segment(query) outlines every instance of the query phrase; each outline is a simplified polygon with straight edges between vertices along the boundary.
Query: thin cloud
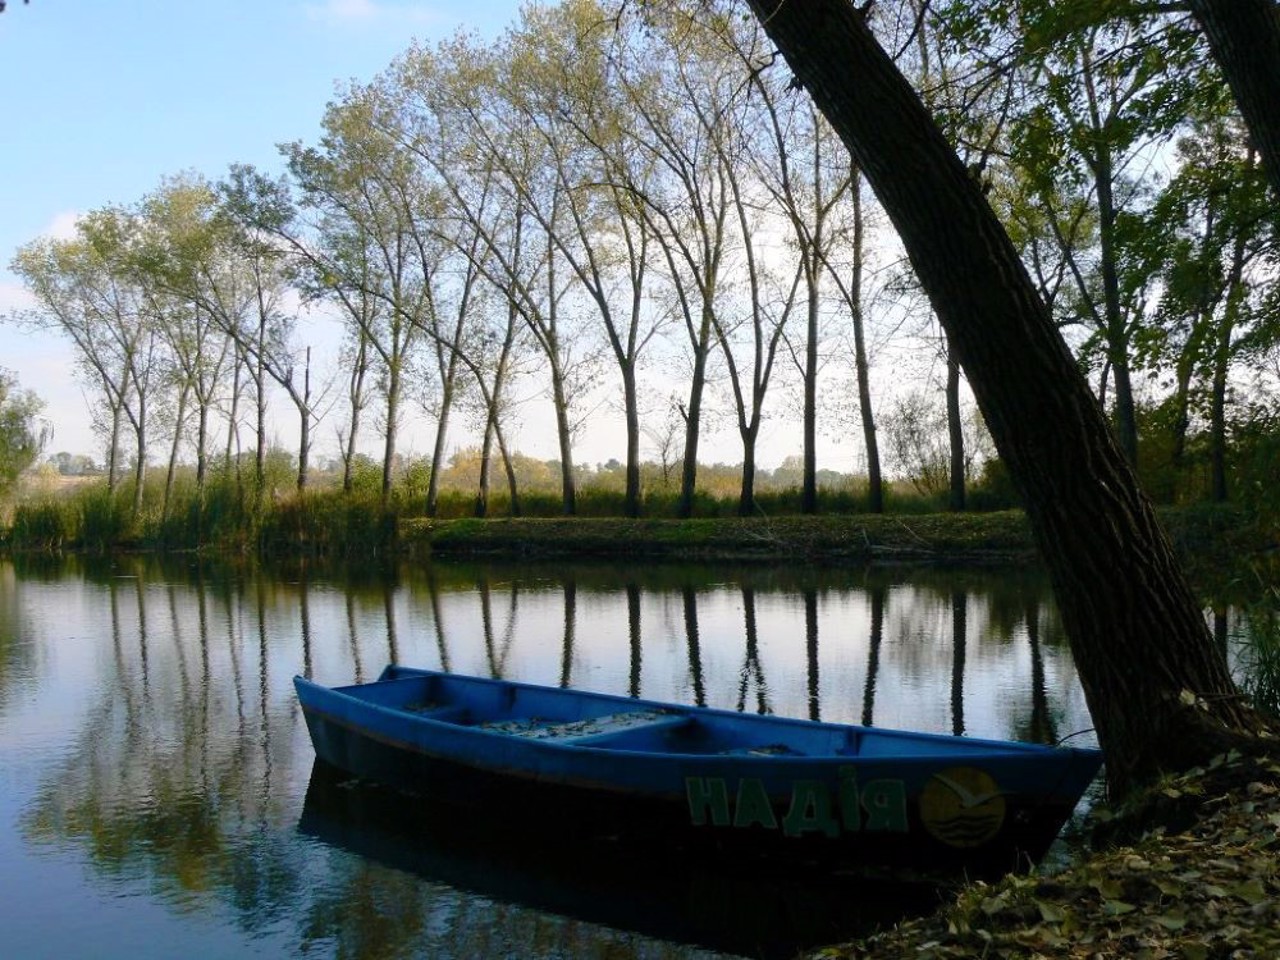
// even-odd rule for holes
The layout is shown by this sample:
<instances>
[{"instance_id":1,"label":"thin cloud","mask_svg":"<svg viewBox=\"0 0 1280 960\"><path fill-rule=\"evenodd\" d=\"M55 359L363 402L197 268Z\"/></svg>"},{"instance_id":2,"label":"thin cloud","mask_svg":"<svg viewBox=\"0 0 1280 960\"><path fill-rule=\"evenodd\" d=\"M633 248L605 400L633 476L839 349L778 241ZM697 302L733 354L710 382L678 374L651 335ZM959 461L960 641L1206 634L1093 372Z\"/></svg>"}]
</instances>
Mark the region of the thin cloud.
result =
<instances>
[{"instance_id":1,"label":"thin cloud","mask_svg":"<svg viewBox=\"0 0 1280 960\"><path fill-rule=\"evenodd\" d=\"M44 229L39 234L57 240L66 240L74 238L76 225L81 216L80 211L63 211L54 215Z\"/></svg>"},{"instance_id":2,"label":"thin cloud","mask_svg":"<svg viewBox=\"0 0 1280 960\"><path fill-rule=\"evenodd\" d=\"M434 6L418 3L397 3L384 0L325 0L325 2L308 4L304 7L308 19L332 26L372 25L439 24L448 20Z\"/></svg>"},{"instance_id":3,"label":"thin cloud","mask_svg":"<svg viewBox=\"0 0 1280 960\"><path fill-rule=\"evenodd\" d=\"M0 319L9 314L13 314L32 309L36 306L35 298L29 293L25 287L18 283L0 282Z\"/></svg>"}]
</instances>

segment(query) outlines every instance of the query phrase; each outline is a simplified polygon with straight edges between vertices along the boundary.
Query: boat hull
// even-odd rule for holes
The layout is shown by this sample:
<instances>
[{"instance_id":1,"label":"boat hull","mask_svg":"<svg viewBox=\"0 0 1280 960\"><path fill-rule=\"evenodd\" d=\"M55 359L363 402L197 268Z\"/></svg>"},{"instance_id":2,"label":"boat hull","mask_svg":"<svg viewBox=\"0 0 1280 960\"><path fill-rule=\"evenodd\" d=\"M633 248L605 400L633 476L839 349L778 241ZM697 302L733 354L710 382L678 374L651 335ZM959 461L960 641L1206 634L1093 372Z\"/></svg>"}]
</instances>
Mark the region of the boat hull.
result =
<instances>
[{"instance_id":1,"label":"boat hull","mask_svg":"<svg viewBox=\"0 0 1280 960\"><path fill-rule=\"evenodd\" d=\"M344 772L440 802L470 823L481 817L496 830L580 837L594 835L721 856L779 858L897 876L947 874L996 875L1028 866L1043 856L1099 765L1096 752L891 734L860 728L745 716L590 695L589 710L638 707L661 711L644 729L581 738L575 743L531 741L431 717L449 710L426 711L425 718L367 697L395 700L391 687L329 689L298 680L299 695L318 759ZM683 721L691 716L697 725L737 734L761 727L763 740L806 743L818 734L836 744L846 736L849 750L816 756L704 752ZM542 696L541 687L448 677L444 684L481 683L481 695ZM387 681L448 676L413 670L384 673Z\"/></svg>"}]
</instances>

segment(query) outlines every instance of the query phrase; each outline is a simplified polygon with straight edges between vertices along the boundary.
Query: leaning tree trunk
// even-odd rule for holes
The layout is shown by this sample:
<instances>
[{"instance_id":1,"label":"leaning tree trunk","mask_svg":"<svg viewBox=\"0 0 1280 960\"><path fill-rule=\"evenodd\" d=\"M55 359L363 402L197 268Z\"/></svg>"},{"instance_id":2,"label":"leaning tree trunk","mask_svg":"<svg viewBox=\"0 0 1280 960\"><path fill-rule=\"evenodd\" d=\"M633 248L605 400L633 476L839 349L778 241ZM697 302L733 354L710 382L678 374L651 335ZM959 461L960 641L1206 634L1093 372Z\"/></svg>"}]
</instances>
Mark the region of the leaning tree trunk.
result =
<instances>
[{"instance_id":1,"label":"leaning tree trunk","mask_svg":"<svg viewBox=\"0 0 1280 960\"><path fill-rule=\"evenodd\" d=\"M1242 701L1156 516L1014 247L985 198L917 96L873 37L861 12L846 0L748 0L767 31L849 148L902 237L905 248L964 369L993 437L1022 495L1038 547L1046 563L1098 735L1107 755L1108 777L1119 794L1165 770L1185 770L1260 731L1263 724Z\"/></svg>"},{"instance_id":2,"label":"leaning tree trunk","mask_svg":"<svg viewBox=\"0 0 1280 960\"><path fill-rule=\"evenodd\" d=\"M1227 80L1242 114L1273 190L1280 196L1280 112L1275 107L1280 101L1280 6L1273 0L1191 0L1190 7L1206 36L1213 54Z\"/></svg>"}]
</instances>

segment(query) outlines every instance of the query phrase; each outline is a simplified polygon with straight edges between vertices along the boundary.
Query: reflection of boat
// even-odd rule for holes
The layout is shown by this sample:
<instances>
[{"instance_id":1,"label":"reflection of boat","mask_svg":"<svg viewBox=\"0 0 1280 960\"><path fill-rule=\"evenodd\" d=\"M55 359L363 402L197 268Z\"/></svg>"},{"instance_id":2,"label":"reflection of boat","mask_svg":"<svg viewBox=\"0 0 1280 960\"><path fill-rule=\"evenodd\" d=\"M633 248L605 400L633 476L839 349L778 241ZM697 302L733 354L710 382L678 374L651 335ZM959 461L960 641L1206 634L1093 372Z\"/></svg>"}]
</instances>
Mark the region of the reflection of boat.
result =
<instances>
[{"instance_id":1,"label":"reflection of boat","mask_svg":"<svg viewBox=\"0 0 1280 960\"><path fill-rule=\"evenodd\" d=\"M491 900L645 936L760 958L789 959L805 948L844 940L938 907L937 889L923 885L873 883L828 872L784 871L746 872L702 858L674 858L667 850L639 850L607 839L551 837L507 830L490 818L457 818L455 808L426 799L407 805L402 795L370 783L354 783L328 765L315 764L298 829L303 834L376 863ZM468 914L477 924L512 922L509 914L473 910ZM608 938L609 933L580 931L578 936Z\"/></svg>"},{"instance_id":2,"label":"reflection of boat","mask_svg":"<svg viewBox=\"0 0 1280 960\"><path fill-rule=\"evenodd\" d=\"M687 848L709 846L718 852L817 859L873 871L1000 873L1043 855L1102 762L1098 751L910 733L729 712L391 666L373 683L329 689L297 677L295 683L318 758L354 775L496 815L509 827L546 834L619 836Z\"/></svg>"}]
</instances>

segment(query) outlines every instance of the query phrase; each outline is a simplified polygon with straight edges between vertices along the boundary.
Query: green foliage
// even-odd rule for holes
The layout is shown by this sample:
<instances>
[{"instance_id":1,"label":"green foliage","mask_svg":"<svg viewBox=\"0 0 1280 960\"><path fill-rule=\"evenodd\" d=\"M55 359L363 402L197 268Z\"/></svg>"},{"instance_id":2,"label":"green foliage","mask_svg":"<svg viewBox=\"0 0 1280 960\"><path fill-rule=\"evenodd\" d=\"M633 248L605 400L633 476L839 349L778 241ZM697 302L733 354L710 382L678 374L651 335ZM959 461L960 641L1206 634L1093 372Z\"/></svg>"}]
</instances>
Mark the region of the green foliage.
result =
<instances>
[{"instance_id":1,"label":"green foliage","mask_svg":"<svg viewBox=\"0 0 1280 960\"><path fill-rule=\"evenodd\" d=\"M1260 598L1244 607L1243 614L1245 645L1243 652L1243 688L1256 707L1280 718L1280 588L1271 586L1264 590Z\"/></svg>"},{"instance_id":2,"label":"green foliage","mask_svg":"<svg viewBox=\"0 0 1280 960\"><path fill-rule=\"evenodd\" d=\"M1015 487L1007 466L1001 458L993 457L983 463L978 479L969 488L966 503L968 510L977 511L1006 510L1021 506L1021 499Z\"/></svg>"},{"instance_id":3,"label":"green foliage","mask_svg":"<svg viewBox=\"0 0 1280 960\"><path fill-rule=\"evenodd\" d=\"M431 475L429 458L422 457L411 460L401 474L395 487L396 502L402 510L410 512L422 509L426 501Z\"/></svg>"},{"instance_id":4,"label":"green foliage","mask_svg":"<svg viewBox=\"0 0 1280 960\"><path fill-rule=\"evenodd\" d=\"M264 518L259 533L260 548L264 554L313 554L374 556L394 545L397 518L395 510L383 507L379 496L365 492L343 495L340 490L310 491L281 500Z\"/></svg>"},{"instance_id":5,"label":"green foliage","mask_svg":"<svg viewBox=\"0 0 1280 960\"><path fill-rule=\"evenodd\" d=\"M58 551L77 537L80 526L80 518L76 506L64 500L50 499L20 505L15 509L12 526L9 532L9 542L31 549L46 551Z\"/></svg>"},{"instance_id":6,"label":"green foliage","mask_svg":"<svg viewBox=\"0 0 1280 960\"><path fill-rule=\"evenodd\" d=\"M74 545L97 551L127 545L135 539L135 525L131 510L132 496L122 488L110 493L103 482L89 486L72 500L79 512L79 525L74 538Z\"/></svg>"},{"instance_id":7,"label":"green foliage","mask_svg":"<svg viewBox=\"0 0 1280 960\"><path fill-rule=\"evenodd\" d=\"M20 474L34 462L49 435L48 428L40 424L38 417L45 404L32 392L19 390L16 377L0 367L0 496L7 492Z\"/></svg>"},{"instance_id":8,"label":"green foliage","mask_svg":"<svg viewBox=\"0 0 1280 960\"><path fill-rule=\"evenodd\" d=\"M1280 531L1280 485L1275 481L1280 475L1280 403L1274 400L1269 404L1261 403L1247 408L1244 417L1233 424L1231 458L1234 487L1239 493L1239 500L1254 512L1260 523L1268 525L1274 531Z\"/></svg>"}]
</instances>

